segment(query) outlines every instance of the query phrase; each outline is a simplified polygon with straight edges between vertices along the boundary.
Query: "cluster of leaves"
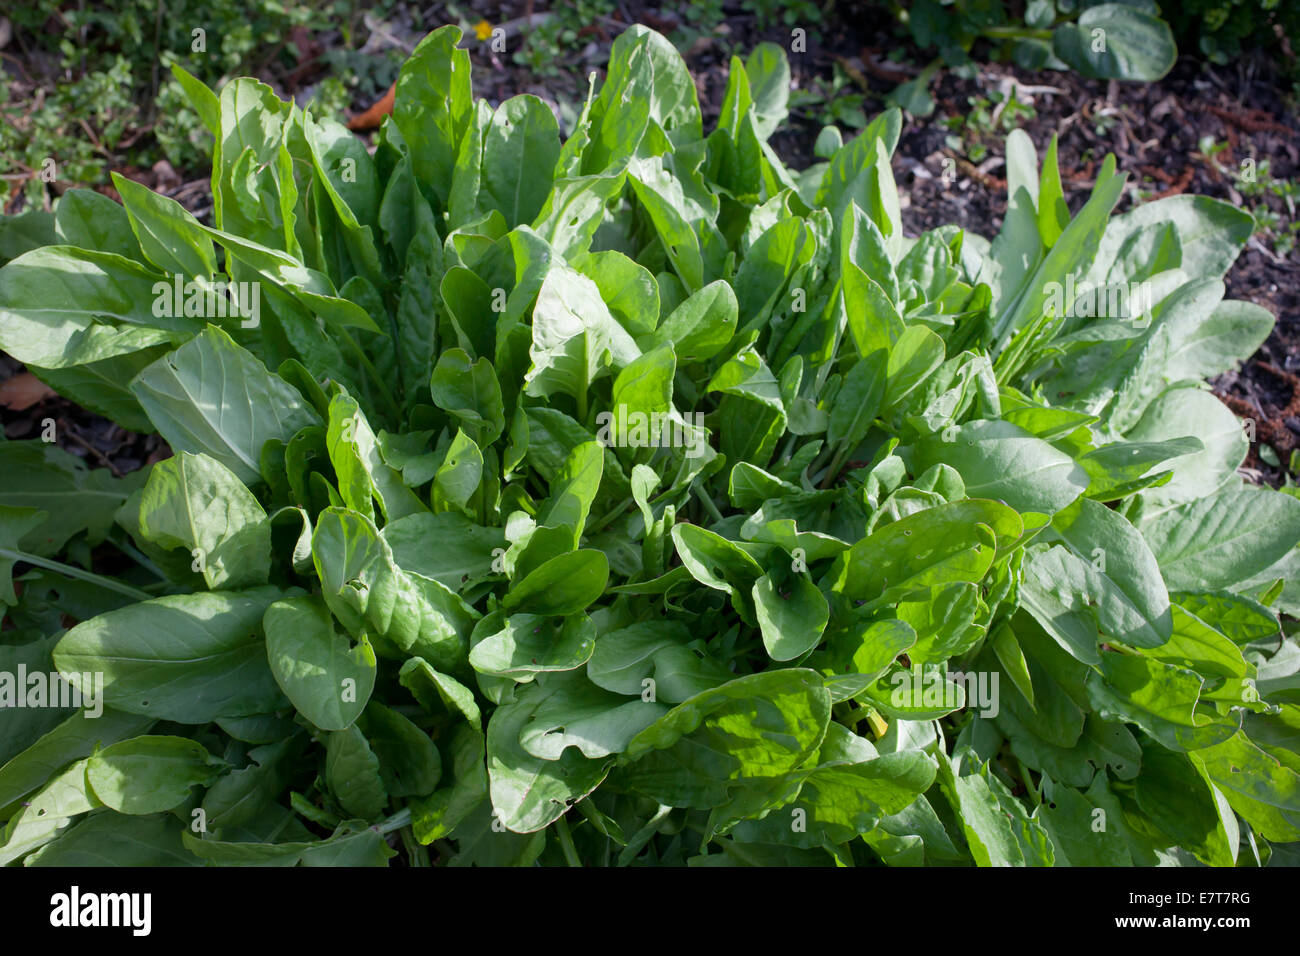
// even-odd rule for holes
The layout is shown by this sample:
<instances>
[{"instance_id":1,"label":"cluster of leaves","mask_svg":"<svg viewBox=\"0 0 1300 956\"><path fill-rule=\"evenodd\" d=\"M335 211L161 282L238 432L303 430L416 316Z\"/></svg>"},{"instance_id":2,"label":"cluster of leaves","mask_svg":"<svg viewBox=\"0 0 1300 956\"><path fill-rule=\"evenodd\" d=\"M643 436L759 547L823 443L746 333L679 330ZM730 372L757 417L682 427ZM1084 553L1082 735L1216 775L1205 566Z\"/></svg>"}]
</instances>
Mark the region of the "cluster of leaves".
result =
<instances>
[{"instance_id":1,"label":"cluster of leaves","mask_svg":"<svg viewBox=\"0 0 1300 956\"><path fill-rule=\"evenodd\" d=\"M1177 53L1173 35L1154 0L1130 2L1099 2L1095 0L1028 0L1022 17L1013 14L1002 0L915 0L904 7L895 1L895 13L921 49L936 49L936 59L919 77L900 86L892 95L893 102L917 115L928 115L934 108L926 89L940 65L963 68L971 66L971 51L977 40L992 42L1001 54L1027 69L1073 70L1086 77L1150 82L1162 78L1173 66Z\"/></svg>"},{"instance_id":2,"label":"cluster of leaves","mask_svg":"<svg viewBox=\"0 0 1300 956\"><path fill-rule=\"evenodd\" d=\"M458 29L431 33L404 66L373 156L337 123L317 120L245 78L214 93L176 69L215 142L215 228L145 189L119 180L124 209L93 193L70 191L53 214L59 243L28 250L0 269L0 345L66 394L132 428L156 428L177 455L123 480L88 471L41 443L1 444L0 555L8 622L0 637L0 671L56 669L103 708L0 710L0 861L313 865L386 862L399 844L409 862L465 864L1263 864L1293 861L1300 836L1300 649L1277 615L1300 610L1300 500L1237 478L1247 446L1238 422L1203 383L1254 351L1273 325L1264 309L1225 299L1222 277L1252 230L1249 215L1216 200L1180 195L1110 218L1125 182L1110 158L1075 216L1063 201L1054 142L1041 163L1023 132L1007 140L1010 210L993 241L947 226L906 238L890 163L902 121L892 110L805 172L787 170L766 143L785 116L789 66L776 46L734 60L719 123L706 136L691 75L668 41L640 27L621 35L568 140L540 100L475 101ZM152 307L176 276L261 283L260 325ZM1091 307L1083 282L1140 287L1119 311Z\"/></svg>"}]
</instances>

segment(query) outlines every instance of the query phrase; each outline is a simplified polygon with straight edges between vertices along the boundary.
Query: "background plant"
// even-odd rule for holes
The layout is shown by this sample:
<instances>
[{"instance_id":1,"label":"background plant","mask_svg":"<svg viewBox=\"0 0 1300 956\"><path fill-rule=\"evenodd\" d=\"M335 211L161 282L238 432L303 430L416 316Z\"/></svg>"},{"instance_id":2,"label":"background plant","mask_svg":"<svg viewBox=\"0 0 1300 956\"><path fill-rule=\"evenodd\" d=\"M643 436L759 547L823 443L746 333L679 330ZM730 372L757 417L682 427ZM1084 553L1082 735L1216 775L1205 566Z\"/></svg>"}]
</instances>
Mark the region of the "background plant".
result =
<instances>
[{"instance_id":1,"label":"background plant","mask_svg":"<svg viewBox=\"0 0 1300 956\"><path fill-rule=\"evenodd\" d=\"M350 57L359 40L363 9L349 0L337 0L311 9L268 0L239 5L223 0L177 3L166 0L139 0L71 5L54 0L40 0L5 11L14 26L10 51L22 52L24 69L47 68L34 79L43 84L40 103L15 98L9 72L0 71L0 107L8 121L0 123L0 151L18 167L0 186L0 204L12 209L13 191L24 190L29 207L43 208L42 181L26 174L51 157L58 163L62 180L91 185L107 184L109 169L120 162L148 166L165 157L176 169L196 168L206 160L209 141L169 71L172 63L180 63L205 82L214 85L239 72L269 74L274 66L286 72L302 63L290 34L296 28L337 31L341 45L324 53L324 59L359 87L346 95L377 98L391 82L398 66L382 56ZM337 110L348 101L336 81L318 99L318 106ZM396 5L385 3L364 8L381 17ZM195 52L193 30L205 30L203 51Z\"/></svg>"},{"instance_id":2,"label":"background plant","mask_svg":"<svg viewBox=\"0 0 1300 956\"><path fill-rule=\"evenodd\" d=\"M997 55L1028 69L1072 69L1086 77L1150 82L1162 78L1173 66L1177 52L1172 34L1154 2L1126 3L1097 3L1086 0L1031 0L1020 15L1000 0L917 0L909 4L892 4L893 13L923 50L936 50L936 57L919 77L904 84L894 94L895 102L917 115L929 115L934 106L925 90L940 65L951 68L969 66L976 41L992 42Z\"/></svg>"}]
</instances>

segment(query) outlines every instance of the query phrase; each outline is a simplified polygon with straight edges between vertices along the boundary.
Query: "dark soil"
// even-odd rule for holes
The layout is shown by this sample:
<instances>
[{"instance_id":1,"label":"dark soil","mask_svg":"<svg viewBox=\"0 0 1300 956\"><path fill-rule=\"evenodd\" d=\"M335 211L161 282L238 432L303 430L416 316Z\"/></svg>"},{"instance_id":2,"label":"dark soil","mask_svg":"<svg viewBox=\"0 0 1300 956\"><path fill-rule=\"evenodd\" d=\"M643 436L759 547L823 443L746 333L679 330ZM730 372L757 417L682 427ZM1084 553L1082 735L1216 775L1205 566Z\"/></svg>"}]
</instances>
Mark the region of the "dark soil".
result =
<instances>
[{"instance_id":1,"label":"dark soil","mask_svg":"<svg viewBox=\"0 0 1300 956\"><path fill-rule=\"evenodd\" d=\"M976 112L975 100L1015 90L1017 102L1032 105L1032 114L1017 118L1042 153L1055 132L1067 201L1077 210L1090 190L1097 165L1112 152L1131 183L1117 212L1140 200L1186 192L1201 193L1244 206L1266 205L1288 222L1294 217L1279 196L1242 197L1232 176L1245 158L1267 163L1275 180L1300 178L1299 124L1277 67L1261 56L1227 69L1185 55L1163 82L1125 85L1083 79L1071 73L1028 72L1000 63L982 64L968 77L944 71L930 87L937 109L927 118L907 117L894 162L906 230L912 235L946 222L992 237L1005 211L1005 181L1000 177L1006 123L952 130ZM1300 255L1279 253L1268 235L1257 235L1226 277L1228 295L1261 304L1278 316L1277 326L1265 345L1241 370L1223 375L1213 384L1217 394L1241 416L1256 420L1257 438L1246 464L1251 478L1280 484L1292 452L1300 448ZM880 11L850 2L838 4L836 18L819 29L809 24L806 52L790 54L794 86L806 91L838 69L850 80L846 93L864 96L867 116L884 108L884 97L929 57L911 46ZM544 76L483 44L473 48L475 93L496 102L518 93L534 93L556 106L580 104L586 93L588 72L602 70L610 43L627 24L640 22L666 33L688 26L675 11L624 0L613 17L597 19L580 30L580 47L560 63L543 65ZM0 384L0 419L9 438L36 437L45 418L56 419L60 443L93 466L109 466L125 473L166 452L156 438L135 437L58 397L47 394L28 407L15 407ZM760 29L754 17L724 4L727 19L712 34L696 35L684 56L695 77L707 128L720 110L731 52L744 53L765 39L791 49L788 27ZM205 214L211 206L205 170L176 171L166 168L119 170ZM773 146L789 165L802 169L815 160L811 149L822 124L814 109L793 112L788 125L773 136ZM546 6L524 2L473 3L474 15L512 30L511 51L531 16ZM321 78L308 64L283 76L263 77L283 95L299 95ZM394 42L408 46L450 17L436 3L424 20L395 33ZM1206 135L1227 146L1212 158L1201 155L1199 141ZM0 383L21 369L0 355ZM902 50L899 63L885 57ZM355 103L357 113L372 104Z\"/></svg>"}]
</instances>

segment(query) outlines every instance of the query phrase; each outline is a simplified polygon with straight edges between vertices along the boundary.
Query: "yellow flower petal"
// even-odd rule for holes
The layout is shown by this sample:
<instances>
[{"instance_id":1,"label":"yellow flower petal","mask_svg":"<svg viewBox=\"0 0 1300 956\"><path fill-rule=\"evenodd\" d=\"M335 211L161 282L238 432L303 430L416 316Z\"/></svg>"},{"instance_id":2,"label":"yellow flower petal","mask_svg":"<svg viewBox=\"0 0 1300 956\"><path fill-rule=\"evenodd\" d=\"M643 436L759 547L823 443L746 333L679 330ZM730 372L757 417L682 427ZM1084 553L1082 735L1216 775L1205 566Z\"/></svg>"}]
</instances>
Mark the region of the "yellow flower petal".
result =
<instances>
[{"instance_id":1,"label":"yellow flower petal","mask_svg":"<svg viewBox=\"0 0 1300 956\"><path fill-rule=\"evenodd\" d=\"M491 37L493 28L489 22L484 19L478 22L474 27L475 34L478 40L483 41Z\"/></svg>"}]
</instances>

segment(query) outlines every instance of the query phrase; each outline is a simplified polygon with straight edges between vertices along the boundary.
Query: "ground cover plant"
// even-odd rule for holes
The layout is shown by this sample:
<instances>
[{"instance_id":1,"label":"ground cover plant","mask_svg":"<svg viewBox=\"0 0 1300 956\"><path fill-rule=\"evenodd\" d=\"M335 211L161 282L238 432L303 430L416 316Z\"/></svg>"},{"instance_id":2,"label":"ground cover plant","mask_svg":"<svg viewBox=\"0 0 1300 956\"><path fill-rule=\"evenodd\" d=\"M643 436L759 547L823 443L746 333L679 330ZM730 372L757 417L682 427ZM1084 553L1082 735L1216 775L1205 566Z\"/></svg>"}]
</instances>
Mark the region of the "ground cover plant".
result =
<instances>
[{"instance_id":1,"label":"ground cover plant","mask_svg":"<svg viewBox=\"0 0 1300 956\"><path fill-rule=\"evenodd\" d=\"M888 111L809 170L787 170L766 143L785 118L789 72L782 50L764 45L733 65L721 119L706 136L690 74L669 42L643 27L623 33L567 140L540 100L475 101L457 28L431 33L404 66L373 156L339 123L313 118L247 78L214 91L174 70L214 139L214 227L129 180L116 180L124 205L78 189L0 272L0 346L65 395L131 429L160 432L176 455L119 479L38 441L0 443L1 674L27 676L0 684L0 860L7 864L1088 865L1276 865L1294 862L1300 834L1300 655L1287 617L1300 611L1300 500L1238 478L1247 443L1241 424L1203 385L1253 352L1273 325L1265 309L1225 298L1222 277L1254 229L1248 213L1206 197L1175 196L1111 216L1125 181L1108 159L1081 209L1065 205L1054 142L1040 159L1023 132L1007 139L1008 216L993 240L948 226L905 237L890 163L901 116Z\"/></svg>"},{"instance_id":2,"label":"ground cover plant","mask_svg":"<svg viewBox=\"0 0 1300 956\"><path fill-rule=\"evenodd\" d=\"M981 39L995 45L1001 58L1010 59L1028 69L1075 70L1084 76L1109 80L1152 81L1160 79L1173 67L1177 54L1173 35L1155 2L1112 3L1066 0L1032 0L1019 11L1008 10L1001 2L920 0L907 4L891 3L892 14L906 27L919 48L936 50L936 56L918 77L900 86L891 96L900 106L919 115L927 115L935 108L927 89L941 66L970 66L972 46Z\"/></svg>"}]
</instances>

